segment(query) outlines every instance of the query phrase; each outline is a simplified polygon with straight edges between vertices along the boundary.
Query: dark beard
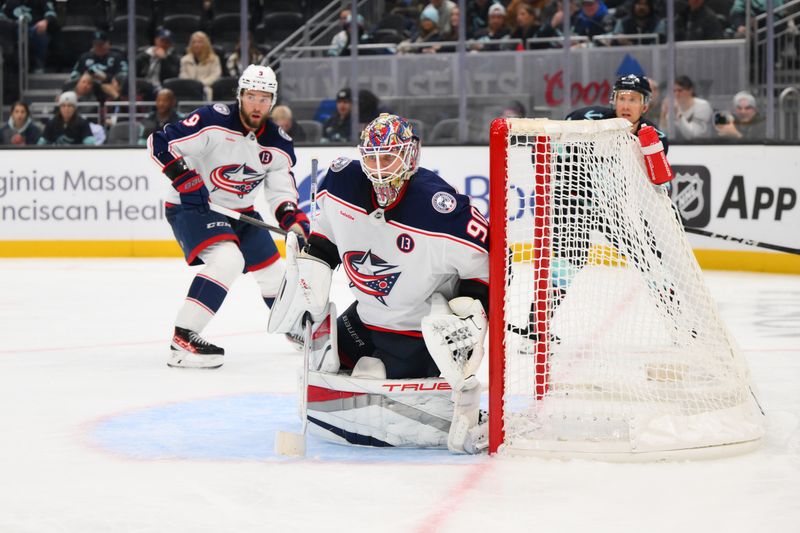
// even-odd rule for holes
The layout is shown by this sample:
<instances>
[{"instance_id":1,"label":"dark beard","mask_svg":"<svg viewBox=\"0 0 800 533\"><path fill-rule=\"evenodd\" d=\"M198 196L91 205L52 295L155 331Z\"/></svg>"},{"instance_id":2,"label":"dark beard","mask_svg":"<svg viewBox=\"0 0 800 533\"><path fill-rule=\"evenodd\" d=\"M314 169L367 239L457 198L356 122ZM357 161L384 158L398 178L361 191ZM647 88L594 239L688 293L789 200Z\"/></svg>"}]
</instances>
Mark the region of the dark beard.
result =
<instances>
[{"instance_id":1,"label":"dark beard","mask_svg":"<svg viewBox=\"0 0 800 533\"><path fill-rule=\"evenodd\" d=\"M268 117L265 114L260 121L254 124L252 120L251 120L249 116L244 116L240 111L240 118L243 123L250 129L257 131L264 125Z\"/></svg>"}]
</instances>

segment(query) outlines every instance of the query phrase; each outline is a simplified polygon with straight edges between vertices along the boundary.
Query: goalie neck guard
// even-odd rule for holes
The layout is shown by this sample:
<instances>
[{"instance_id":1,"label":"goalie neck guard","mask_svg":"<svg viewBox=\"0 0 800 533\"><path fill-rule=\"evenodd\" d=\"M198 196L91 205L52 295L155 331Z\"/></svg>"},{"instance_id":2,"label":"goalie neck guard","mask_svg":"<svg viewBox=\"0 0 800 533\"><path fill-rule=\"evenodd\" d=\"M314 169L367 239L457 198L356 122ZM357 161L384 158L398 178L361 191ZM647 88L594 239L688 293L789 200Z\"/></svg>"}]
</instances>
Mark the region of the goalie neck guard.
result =
<instances>
[{"instance_id":1,"label":"goalie neck guard","mask_svg":"<svg viewBox=\"0 0 800 533\"><path fill-rule=\"evenodd\" d=\"M409 179L418 169L420 140L407 119L394 115L383 113L371 122L362 132L359 147L361 168L373 185L378 202L382 207L391 203L396 199L404 181Z\"/></svg>"}]
</instances>

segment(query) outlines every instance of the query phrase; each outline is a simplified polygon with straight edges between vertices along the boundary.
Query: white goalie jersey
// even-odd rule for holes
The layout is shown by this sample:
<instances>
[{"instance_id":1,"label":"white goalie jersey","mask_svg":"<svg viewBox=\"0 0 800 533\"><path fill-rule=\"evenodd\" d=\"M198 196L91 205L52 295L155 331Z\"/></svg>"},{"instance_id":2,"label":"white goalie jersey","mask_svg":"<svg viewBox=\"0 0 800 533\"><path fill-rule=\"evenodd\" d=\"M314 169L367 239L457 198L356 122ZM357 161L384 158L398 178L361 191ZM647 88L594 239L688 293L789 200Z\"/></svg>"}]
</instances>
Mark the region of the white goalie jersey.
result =
<instances>
[{"instance_id":1,"label":"white goalie jersey","mask_svg":"<svg viewBox=\"0 0 800 533\"><path fill-rule=\"evenodd\" d=\"M335 244L352 292L358 303L358 315L368 328L416 336L420 336L421 321L430 311L432 295L437 292L450 299L454 296L460 280L471 280L488 285L488 224L479 211L471 205L468 197L459 193L432 171L420 168L403 189L397 202L385 208L380 208L375 200L372 187L358 163L341 157L334 161L321 185L316 199L319 207L313 233Z\"/></svg>"}]
</instances>

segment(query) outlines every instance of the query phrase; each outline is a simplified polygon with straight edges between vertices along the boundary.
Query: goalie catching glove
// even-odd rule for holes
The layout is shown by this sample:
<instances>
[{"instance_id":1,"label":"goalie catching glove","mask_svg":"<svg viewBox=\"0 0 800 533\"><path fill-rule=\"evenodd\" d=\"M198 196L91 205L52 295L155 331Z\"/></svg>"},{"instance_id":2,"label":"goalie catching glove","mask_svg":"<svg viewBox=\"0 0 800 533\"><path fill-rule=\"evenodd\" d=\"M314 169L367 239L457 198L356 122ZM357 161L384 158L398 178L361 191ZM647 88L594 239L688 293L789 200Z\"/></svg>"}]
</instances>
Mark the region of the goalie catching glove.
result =
<instances>
[{"instance_id":1,"label":"goalie catching glove","mask_svg":"<svg viewBox=\"0 0 800 533\"><path fill-rule=\"evenodd\" d=\"M487 328L487 318L480 301L469 297L458 297L446 302L441 294L434 292L430 314L422 319L422 331L426 346L442 375L455 391L473 387L476 380L474 375L480 365L483 355L483 345Z\"/></svg>"},{"instance_id":2,"label":"goalie catching glove","mask_svg":"<svg viewBox=\"0 0 800 533\"><path fill-rule=\"evenodd\" d=\"M271 310L267 329L269 333L288 333L301 319L305 312L309 312L313 321L318 322L324 318L329 297L332 274L331 267L324 261L299 250L298 236L293 232L289 232L286 239L286 269L278 294Z\"/></svg>"}]
</instances>

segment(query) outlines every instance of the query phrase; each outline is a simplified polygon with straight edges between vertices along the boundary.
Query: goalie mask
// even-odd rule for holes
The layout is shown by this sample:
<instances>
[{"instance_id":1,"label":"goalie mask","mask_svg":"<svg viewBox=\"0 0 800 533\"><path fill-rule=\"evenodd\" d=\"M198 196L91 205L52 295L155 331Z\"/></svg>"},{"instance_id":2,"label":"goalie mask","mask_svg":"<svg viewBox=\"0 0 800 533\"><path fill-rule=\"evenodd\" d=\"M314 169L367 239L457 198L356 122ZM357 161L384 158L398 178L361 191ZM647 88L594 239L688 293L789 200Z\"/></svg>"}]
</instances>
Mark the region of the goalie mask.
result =
<instances>
[{"instance_id":1,"label":"goalie mask","mask_svg":"<svg viewBox=\"0 0 800 533\"><path fill-rule=\"evenodd\" d=\"M243 72L238 81L237 99L241 106L241 96L244 91L251 90L266 92L272 94L272 99L270 107L270 112L275 105L277 98L278 83L274 71L269 67L251 64Z\"/></svg>"},{"instance_id":2,"label":"goalie mask","mask_svg":"<svg viewBox=\"0 0 800 533\"><path fill-rule=\"evenodd\" d=\"M648 104L652 91L647 77L630 74L619 78L618 78L614 84L611 95L610 102L613 106L616 102L617 93L629 91L638 93L642 95L642 104Z\"/></svg>"},{"instance_id":3,"label":"goalie mask","mask_svg":"<svg viewBox=\"0 0 800 533\"><path fill-rule=\"evenodd\" d=\"M399 116L383 113L371 122L362 132L359 147L361 168L372 183L378 204L383 208L396 200L403 185L416 171L418 166L420 141L408 120Z\"/></svg>"}]
</instances>

